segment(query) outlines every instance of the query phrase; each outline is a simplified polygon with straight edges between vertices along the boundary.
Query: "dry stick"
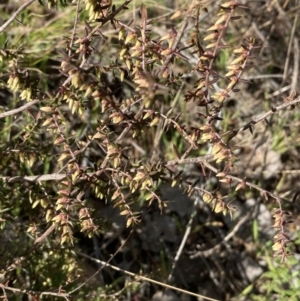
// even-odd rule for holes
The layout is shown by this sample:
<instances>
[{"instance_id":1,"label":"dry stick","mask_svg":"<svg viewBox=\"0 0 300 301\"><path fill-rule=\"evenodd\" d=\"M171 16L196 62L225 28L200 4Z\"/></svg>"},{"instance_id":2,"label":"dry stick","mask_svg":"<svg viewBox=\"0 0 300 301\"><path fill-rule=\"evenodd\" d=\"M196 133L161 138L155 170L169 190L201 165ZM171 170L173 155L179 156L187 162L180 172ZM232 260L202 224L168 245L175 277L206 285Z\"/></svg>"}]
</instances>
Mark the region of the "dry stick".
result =
<instances>
[{"instance_id":1,"label":"dry stick","mask_svg":"<svg viewBox=\"0 0 300 301\"><path fill-rule=\"evenodd\" d=\"M291 88L291 94L296 92L297 90L298 81L299 73L299 62L300 58L299 49L299 41L297 37L295 37L294 40L294 65L292 77ZM297 16L298 18L298 15Z\"/></svg>"},{"instance_id":2,"label":"dry stick","mask_svg":"<svg viewBox=\"0 0 300 301\"><path fill-rule=\"evenodd\" d=\"M19 113L25 110L35 104L39 102L40 100L38 99L36 99L32 101L27 103L24 105L16 109L11 110L3 113L0 113L0 119L12 115Z\"/></svg>"},{"instance_id":3,"label":"dry stick","mask_svg":"<svg viewBox=\"0 0 300 301\"><path fill-rule=\"evenodd\" d=\"M266 119L268 117L274 115L275 112L282 110L286 108L294 105L298 103L300 103L300 96L299 96L293 100L289 101L286 102L281 105L274 107L269 111L267 113L263 114L260 116L255 118L247 124L239 129L236 133L237 134L245 130L261 121Z\"/></svg>"},{"instance_id":4,"label":"dry stick","mask_svg":"<svg viewBox=\"0 0 300 301\"><path fill-rule=\"evenodd\" d=\"M142 64L143 69L144 73L146 70L145 53L146 34L146 30L147 16L147 10L144 4L142 2L140 12L141 12L142 22L142 27L141 32L143 45L142 46Z\"/></svg>"},{"instance_id":5,"label":"dry stick","mask_svg":"<svg viewBox=\"0 0 300 301\"><path fill-rule=\"evenodd\" d=\"M54 174L50 174L31 176L16 176L14 177L0 176L0 180L6 181L10 183L18 182L23 181L35 182L38 181L49 181L53 180L55 181L59 181L66 178L67 176L67 174L63 174L55 173Z\"/></svg>"},{"instance_id":6,"label":"dry stick","mask_svg":"<svg viewBox=\"0 0 300 301\"><path fill-rule=\"evenodd\" d=\"M3 289L7 291L11 291L15 293L20 293L29 295L33 295L35 296L40 294L43 295L47 295L59 297L66 298L70 296L66 293L45 292L35 291L24 289L15 288L7 286L3 285L5 284L0 283L0 287Z\"/></svg>"},{"instance_id":7,"label":"dry stick","mask_svg":"<svg viewBox=\"0 0 300 301\"><path fill-rule=\"evenodd\" d=\"M189 220L187 225L186 230L183 237L180 245L178 249L172 265L171 271L168 277L168 280L169 284L172 280L172 277L177 264L187 240L189 235L191 231L192 223L196 214L196 210L197 206L199 203L199 197L196 197L193 206L192 213Z\"/></svg>"},{"instance_id":8,"label":"dry stick","mask_svg":"<svg viewBox=\"0 0 300 301\"><path fill-rule=\"evenodd\" d=\"M110 266L110 264L109 264L114 258L123 248L133 233L135 229L136 228L132 228L126 239L124 240L116 251L110 258L107 262L101 262L100 260L96 259L94 260L98 260L95 262L102 264L102 265L95 273L82 283L76 287L76 288L69 292L69 296L70 295L77 291L82 287L85 285L99 273L104 268L107 266ZM83 256L87 256L88 255L82 254L79 255ZM77 254L79 254L78 252Z\"/></svg>"},{"instance_id":9,"label":"dry stick","mask_svg":"<svg viewBox=\"0 0 300 301\"><path fill-rule=\"evenodd\" d=\"M8 298L5 290L2 288L4 301L8 301Z\"/></svg>"},{"instance_id":10,"label":"dry stick","mask_svg":"<svg viewBox=\"0 0 300 301\"><path fill-rule=\"evenodd\" d=\"M215 301L219 301L216 299L210 298L202 295L193 293L189 291L178 288L161 282L142 276L133 273L128 271L109 264L106 262L96 259L85 254L80 252L76 252L77 254L81 256L97 263L99 263L108 267L112 269L123 273L130 276L135 277L136 281L141 280L156 284L160 286L162 286L166 288L181 292L182 293L197 297L206 300Z\"/></svg>"},{"instance_id":11,"label":"dry stick","mask_svg":"<svg viewBox=\"0 0 300 301\"><path fill-rule=\"evenodd\" d=\"M43 234L34 241L34 244L42 243L56 228L59 225L55 223L53 223Z\"/></svg>"},{"instance_id":12,"label":"dry stick","mask_svg":"<svg viewBox=\"0 0 300 301\"><path fill-rule=\"evenodd\" d=\"M72 50L71 52L71 50L73 46L75 36L76 32L76 31L78 20L80 5L80 0L77 0L76 14L75 16L73 29L71 39L69 46L69 51L68 53L70 57L71 55Z\"/></svg>"},{"instance_id":13,"label":"dry stick","mask_svg":"<svg viewBox=\"0 0 300 301\"><path fill-rule=\"evenodd\" d=\"M289 42L287 54L285 62L283 77L283 80L281 85L283 85L283 83L286 79L288 72L291 53L293 41L295 35L295 31L297 26L295 25L298 25L294 22L293 28L292 28L290 40ZM296 16L294 21L298 20L297 19L297 16Z\"/></svg>"},{"instance_id":14,"label":"dry stick","mask_svg":"<svg viewBox=\"0 0 300 301\"><path fill-rule=\"evenodd\" d=\"M222 241L213 247L207 250L203 251L199 251L196 253L190 256L191 259L194 259L200 257L208 257L212 255L217 251L218 251L221 246L227 242L236 234L243 224L247 222L250 218L252 216L252 212L242 218L224 238Z\"/></svg>"},{"instance_id":15,"label":"dry stick","mask_svg":"<svg viewBox=\"0 0 300 301\"><path fill-rule=\"evenodd\" d=\"M25 3L14 13L13 14L0 28L0 33L2 33L16 18L23 10L37 0L29 0L29 1Z\"/></svg>"}]
</instances>

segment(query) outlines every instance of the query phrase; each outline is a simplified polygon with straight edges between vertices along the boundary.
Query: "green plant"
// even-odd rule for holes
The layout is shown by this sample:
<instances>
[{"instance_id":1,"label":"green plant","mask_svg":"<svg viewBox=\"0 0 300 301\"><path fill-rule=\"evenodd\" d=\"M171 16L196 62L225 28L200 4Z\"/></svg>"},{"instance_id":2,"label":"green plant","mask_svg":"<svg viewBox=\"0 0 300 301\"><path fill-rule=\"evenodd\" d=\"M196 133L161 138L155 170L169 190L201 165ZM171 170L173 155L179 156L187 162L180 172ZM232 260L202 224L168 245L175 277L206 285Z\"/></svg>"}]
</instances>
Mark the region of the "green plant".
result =
<instances>
[{"instance_id":1,"label":"green plant","mask_svg":"<svg viewBox=\"0 0 300 301\"><path fill-rule=\"evenodd\" d=\"M272 261L270 257L268 257L269 270L262 275L256 282L255 284L252 284L244 290L240 297L247 296L248 300L262 301L271 299L280 301L287 300L299 300L299 272L296 266L298 261L293 258L289 258L289 260L283 265L281 265L277 262L275 265Z\"/></svg>"},{"instance_id":2,"label":"green plant","mask_svg":"<svg viewBox=\"0 0 300 301\"><path fill-rule=\"evenodd\" d=\"M201 36L199 16L205 2L192 0L187 9L179 9L170 18L171 22L181 22L181 26L169 26L164 34L154 31L151 25L159 20L149 20L147 6L141 3L139 17L131 24L126 14L132 1L71 1L77 5L73 10L70 1L53 1L48 1L48 7L59 8L56 22L44 23L42 29L37 27L24 38L20 28L13 34L6 30L7 42L0 51L1 67L1 88L9 101L4 103L0 117L4 122L0 144L3 157L1 166L2 227L16 216L25 223L18 234L26 233L25 250L38 252L55 230L56 236L48 241L49 247L62 248L76 245L77 239L74 233L79 232L90 238L100 235L104 226L96 216L100 201L112 204L126 220L126 227L134 230L144 220L141 205L147 208L157 206L162 213L167 205L159 190L161 183L180 186L188 196L203 198L204 205L216 214L221 213L232 217L236 210L233 197L249 189L272 205L275 233L273 246L274 254L284 261L288 255L287 248L290 239L286 228L291 221L288 210L284 209L285 199L247 179L243 173L237 173L240 145L235 141L241 133L248 131L252 134L257 124L290 107L295 107L300 101L299 97L286 98L282 105L271 106L270 110L241 126L235 123L227 106L231 97L239 91L239 84L250 82L242 77L260 47L255 38L233 39L229 32L231 25L241 21L240 11L247 11L248 7L237 1L222 2L213 22ZM31 290L16 290L8 284L4 289L35 296L42 290L44 295L68 298L78 290L74 278L83 276L73 270L79 266L72 252L62 255L57 251L52 253L48 250L44 254L52 259L48 262L41 258L37 263L47 281L32 281ZM197 165L202 171L203 185L190 179L180 167L191 163ZM286 152L283 132L274 135L273 148L281 152ZM60 267L60 284L46 275L51 263ZM196 122L189 119L189 110L182 117L183 101L194 103ZM35 20L34 14L23 14L22 22L26 24ZM19 270L14 280L21 286L23 274ZM188 64L191 54L197 54L197 60ZM50 286L55 286L56 293L50 294ZM65 265L75 268L71 271L64 269ZM60 295L60 286L68 288ZM226 40L233 41L235 45L227 45ZM0 33L5 32L6 26L0 28ZM165 263L162 270L166 271L168 267Z\"/></svg>"}]
</instances>

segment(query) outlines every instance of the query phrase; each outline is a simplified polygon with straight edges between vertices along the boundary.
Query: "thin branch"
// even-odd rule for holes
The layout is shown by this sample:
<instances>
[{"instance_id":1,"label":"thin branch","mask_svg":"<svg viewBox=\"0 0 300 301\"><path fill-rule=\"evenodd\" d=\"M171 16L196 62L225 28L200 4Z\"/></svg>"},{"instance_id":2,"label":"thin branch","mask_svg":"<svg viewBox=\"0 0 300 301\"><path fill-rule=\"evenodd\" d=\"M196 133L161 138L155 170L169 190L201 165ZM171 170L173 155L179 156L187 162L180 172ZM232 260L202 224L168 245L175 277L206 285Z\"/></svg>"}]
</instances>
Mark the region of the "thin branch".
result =
<instances>
[{"instance_id":1,"label":"thin branch","mask_svg":"<svg viewBox=\"0 0 300 301\"><path fill-rule=\"evenodd\" d=\"M192 212L186 228L186 230L183 237L173 262L172 266L171 271L168 277L168 282L171 282L172 278L174 272L180 257L182 253L190 233L191 233L192 225L194 219L196 215L197 209L197 207L199 203L199 197L196 197L194 202Z\"/></svg>"},{"instance_id":2,"label":"thin branch","mask_svg":"<svg viewBox=\"0 0 300 301\"><path fill-rule=\"evenodd\" d=\"M236 234L243 224L247 222L250 218L252 216L252 212L242 218L224 238L220 243L209 249L204 251L199 251L195 254L191 255L190 258L193 259L203 256L204 257L208 257L212 255L217 251L218 251L221 246L227 242Z\"/></svg>"},{"instance_id":3,"label":"thin branch","mask_svg":"<svg viewBox=\"0 0 300 301\"><path fill-rule=\"evenodd\" d=\"M38 99L36 99L32 101L27 103L20 107L16 109L11 110L3 113L0 113L0 119L12 115L19 113L27 109L33 105L39 102L40 100Z\"/></svg>"},{"instance_id":4,"label":"thin branch","mask_svg":"<svg viewBox=\"0 0 300 301\"><path fill-rule=\"evenodd\" d=\"M34 244L38 244L43 242L56 228L57 226L57 224L53 223L43 234L34 241Z\"/></svg>"},{"instance_id":5,"label":"thin branch","mask_svg":"<svg viewBox=\"0 0 300 301\"><path fill-rule=\"evenodd\" d=\"M111 256L107 262L101 262L100 260L96 259L94 260L99 260L95 262L102 264L100 265L103 265L101 267L97 269L97 271L86 280L82 283L77 286L76 288L69 292L69 296L70 295L77 291L84 286L99 273L100 273L100 271L107 266L110 266L110 264L109 264L115 257L124 247L132 235L135 230L134 226L126 238L121 244L114 254ZM79 255L83 256L87 256L88 255L76 253Z\"/></svg>"},{"instance_id":6,"label":"thin branch","mask_svg":"<svg viewBox=\"0 0 300 301\"><path fill-rule=\"evenodd\" d=\"M79 255L85 258L87 258L94 262L99 263L119 272L121 272L132 277L135 277L136 280L141 280L156 284L157 285L180 292L186 294L200 298L206 300L215 301L219 301L216 299L210 298L199 294L193 293L189 291L178 288L161 282L142 276L117 267L100 260L96 259L85 254L80 252L75 252Z\"/></svg>"},{"instance_id":7,"label":"thin branch","mask_svg":"<svg viewBox=\"0 0 300 301\"><path fill-rule=\"evenodd\" d=\"M69 51L68 53L71 58L71 51L73 46L76 33L76 30L78 22L80 6L80 0L78 0L77 3L76 12L74 20L74 24L72 33L71 40L69 46Z\"/></svg>"},{"instance_id":8,"label":"thin branch","mask_svg":"<svg viewBox=\"0 0 300 301\"><path fill-rule=\"evenodd\" d=\"M299 73L299 62L300 58L299 47L299 41L297 37L295 37L294 40L294 65L292 77L291 88L291 95L296 92L298 87Z\"/></svg>"},{"instance_id":9,"label":"thin branch","mask_svg":"<svg viewBox=\"0 0 300 301\"><path fill-rule=\"evenodd\" d=\"M11 23L16 19L16 17L30 5L37 0L29 0L29 1L25 3L14 13L13 14L0 28L0 33L2 33L10 24Z\"/></svg>"},{"instance_id":10,"label":"thin branch","mask_svg":"<svg viewBox=\"0 0 300 301\"><path fill-rule=\"evenodd\" d=\"M6 181L9 183L11 183L23 181L35 182L40 181L50 181L52 180L59 181L66 178L67 176L67 174L63 174L53 173L54 174L50 174L31 176L13 176L15 177L0 176L0 180Z\"/></svg>"},{"instance_id":11,"label":"thin branch","mask_svg":"<svg viewBox=\"0 0 300 301\"><path fill-rule=\"evenodd\" d=\"M277 112L286 108L297 104L300 103L300 96L298 96L298 97L290 101L288 101L276 107L274 107L269 111L255 118L244 126L243 126L235 133L237 134L245 130L261 121L265 120L266 118L271 116Z\"/></svg>"},{"instance_id":12,"label":"thin branch","mask_svg":"<svg viewBox=\"0 0 300 301\"><path fill-rule=\"evenodd\" d=\"M296 27L297 23L298 16L296 15L292 29L287 52L286 57L285 63L283 76L283 80L282 84L286 79L288 74L290 58L291 56L293 46L292 46L293 44L295 33L297 26Z\"/></svg>"},{"instance_id":13,"label":"thin branch","mask_svg":"<svg viewBox=\"0 0 300 301\"><path fill-rule=\"evenodd\" d=\"M65 293L55 292L48 292L35 291L23 289L15 288L7 286L3 285L5 284L0 283L0 287L5 290L7 291L11 291L15 293L20 293L30 295L35 295L33 296L40 295L47 295L59 297L63 297L64 298L69 297L69 294Z\"/></svg>"}]
</instances>

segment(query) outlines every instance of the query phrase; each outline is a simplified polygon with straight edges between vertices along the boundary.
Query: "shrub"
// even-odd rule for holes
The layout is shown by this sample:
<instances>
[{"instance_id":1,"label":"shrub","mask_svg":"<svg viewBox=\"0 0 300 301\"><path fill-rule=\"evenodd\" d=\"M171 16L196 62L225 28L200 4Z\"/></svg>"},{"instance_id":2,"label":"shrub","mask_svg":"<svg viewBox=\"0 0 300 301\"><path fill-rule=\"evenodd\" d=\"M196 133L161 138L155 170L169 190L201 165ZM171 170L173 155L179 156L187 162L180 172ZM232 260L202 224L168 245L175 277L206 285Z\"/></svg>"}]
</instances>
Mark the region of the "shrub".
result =
<instances>
[{"instance_id":1,"label":"shrub","mask_svg":"<svg viewBox=\"0 0 300 301\"><path fill-rule=\"evenodd\" d=\"M269 204L272 208L274 234L273 251L283 262L288 254L287 246L291 240L286 229L291 222L289 210L284 205L292 203L262 185L266 177L257 182L255 178L248 180L240 164L245 160L239 137L248 131L252 135L257 124L266 122L266 128L271 127L272 117L289 108L295 108L300 99L293 94L277 105L270 105L266 112L241 125L230 106L233 95L242 95L241 89L248 89L250 81L242 77L254 65L262 44L253 36L235 37L230 27L242 25L241 13L247 14L249 8L238 1L225 2L220 5L212 23L204 32L200 29L201 12L207 3L192 0L186 8L176 9L162 23L158 17L149 17L156 9L147 4L141 4L133 22L129 21L132 10L131 1L63 1L49 0L47 9L42 2L29 8L34 1L25 2L15 14L7 7L7 16L12 16L1 28L1 92L3 100L0 116L2 120L1 154L1 226L10 238L22 246L3 258L4 274L14 270L13 282L18 284L20 289L12 288L9 280L3 289L35 296L41 291L44 296L68 297L82 288L77 282L81 265L72 252L79 238L73 232L80 232L90 238L103 234L109 225L97 218L97 213L106 202L112 204L126 220L126 227L134 231L144 219L144 208L159 208L162 214L168 205L161 193L162 185L178 186L190 197L195 198L195 208L202 206L214 212L232 217L236 215L235 200L250 192L252 196ZM253 211L240 217L240 221L217 247L228 241L242 225L253 219ZM29 276L31 285L21 288L25 271ZM198 178L192 177L189 163L198 168ZM108 290L99 293L103 298L110 296ZM283 137L273 145L279 149ZM14 262L21 253L27 255ZM125 246L125 241L114 255ZM50 287L55 287L55 293L50 292ZM203 251L193 254L194 259ZM159 30L163 23L166 29ZM79 278L81 284L87 283Z\"/></svg>"}]
</instances>

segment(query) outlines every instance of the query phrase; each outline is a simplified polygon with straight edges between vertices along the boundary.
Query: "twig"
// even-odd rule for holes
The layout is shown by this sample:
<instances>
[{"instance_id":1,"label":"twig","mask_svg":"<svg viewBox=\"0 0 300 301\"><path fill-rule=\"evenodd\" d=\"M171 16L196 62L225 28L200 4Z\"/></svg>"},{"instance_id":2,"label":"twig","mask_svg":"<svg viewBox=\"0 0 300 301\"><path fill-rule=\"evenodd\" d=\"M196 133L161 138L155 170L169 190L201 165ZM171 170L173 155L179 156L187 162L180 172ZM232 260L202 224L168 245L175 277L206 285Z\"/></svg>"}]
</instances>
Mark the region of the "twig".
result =
<instances>
[{"instance_id":1,"label":"twig","mask_svg":"<svg viewBox=\"0 0 300 301\"><path fill-rule=\"evenodd\" d=\"M194 203L191 215L187 225L186 230L183 237L180 245L177 252L172 265L171 271L168 277L168 282L170 283L172 279L173 274L179 259L182 253L182 252L192 228L192 223L196 215L197 207L199 203L199 199L200 198L196 197Z\"/></svg>"},{"instance_id":2,"label":"twig","mask_svg":"<svg viewBox=\"0 0 300 301\"><path fill-rule=\"evenodd\" d=\"M0 28L0 33L2 33L10 24L11 23L15 20L18 15L30 5L37 0L29 0L29 1L25 3L14 13L13 14Z\"/></svg>"},{"instance_id":3,"label":"twig","mask_svg":"<svg viewBox=\"0 0 300 301\"><path fill-rule=\"evenodd\" d=\"M107 262L103 262L97 259L92 259L96 262L101 264L102 265L95 273L82 283L76 287L76 288L69 292L69 296L70 295L77 291L82 287L85 285L99 273L100 273L100 271L107 266L111 266L110 267L112 266L109 264L115 257L123 248L133 233L135 229L136 228L132 228L130 232L126 238L121 244L114 254L113 254ZM85 256L92 260L90 257L82 253L77 253L78 255Z\"/></svg>"},{"instance_id":4,"label":"twig","mask_svg":"<svg viewBox=\"0 0 300 301\"><path fill-rule=\"evenodd\" d=\"M268 112L263 114L260 116L255 118L244 126L237 130L236 134L237 134L245 130L261 121L266 119L266 118L271 116L277 112L286 108L294 105L298 103L300 103L300 96L295 99L286 102L281 105L274 107L269 111Z\"/></svg>"},{"instance_id":5,"label":"twig","mask_svg":"<svg viewBox=\"0 0 300 301\"><path fill-rule=\"evenodd\" d=\"M291 86L291 95L294 93L296 93L299 79L299 61L300 57L299 50L299 41L297 37L295 37L294 40L294 65L292 77Z\"/></svg>"},{"instance_id":6,"label":"twig","mask_svg":"<svg viewBox=\"0 0 300 301\"><path fill-rule=\"evenodd\" d=\"M55 229L58 225L54 223L43 233L43 234L34 241L34 244L42 243Z\"/></svg>"},{"instance_id":7,"label":"twig","mask_svg":"<svg viewBox=\"0 0 300 301\"><path fill-rule=\"evenodd\" d=\"M74 23L71 39L69 46L69 53L68 51L69 56L71 56L71 52L73 45L76 32L76 31L78 20L80 5L80 0L77 1L76 14L74 19Z\"/></svg>"},{"instance_id":8,"label":"twig","mask_svg":"<svg viewBox=\"0 0 300 301\"><path fill-rule=\"evenodd\" d=\"M7 295L5 290L2 288L3 294L3 299L4 301L8 301Z\"/></svg>"},{"instance_id":9,"label":"twig","mask_svg":"<svg viewBox=\"0 0 300 301\"><path fill-rule=\"evenodd\" d=\"M85 258L87 258L94 262L99 263L119 272L121 272L125 274L130 276L135 277L136 280L141 280L156 284L160 286L174 290L193 296L206 300L215 301L219 301L216 299L210 298L202 295L193 293L189 291L178 288L149 278L139 275L133 273L123 269L117 267L100 260L96 259L85 254L80 252L75 252L79 255Z\"/></svg>"},{"instance_id":10,"label":"twig","mask_svg":"<svg viewBox=\"0 0 300 301\"><path fill-rule=\"evenodd\" d=\"M35 104L39 102L40 100L38 99L36 99L32 101L27 103L24 105L16 109L11 110L3 113L0 113L0 119L12 115L19 113L25 110Z\"/></svg>"},{"instance_id":11,"label":"twig","mask_svg":"<svg viewBox=\"0 0 300 301\"><path fill-rule=\"evenodd\" d=\"M146 38L146 34L147 16L147 10L144 4L142 2L140 10L142 19L142 25L141 32L143 45L142 43L142 68L145 73L146 68L145 55L145 50Z\"/></svg>"},{"instance_id":12,"label":"twig","mask_svg":"<svg viewBox=\"0 0 300 301\"><path fill-rule=\"evenodd\" d=\"M1 180L6 181L10 183L18 182L23 181L35 182L40 181L49 181L54 180L59 181L67 177L67 174L64 174L55 173L51 174L40 175L30 176L17 176L13 177L1 176L0 177Z\"/></svg>"},{"instance_id":13,"label":"twig","mask_svg":"<svg viewBox=\"0 0 300 301\"><path fill-rule=\"evenodd\" d=\"M66 293L56 292L50 292L46 291L46 292L35 291L23 289L15 288L7 286L3 285L5 284L0 283L0 287L5 290L14 292L15 293L21 293L29 295L35 295L35 296L40 294L43 295L47 295L59 297L62 297L65 298L70 296Z\"/></svg>"},{"instance_id":14,"label":"twig","mask_svg":"<svg viewBox=\"0 0 300 301\"><path fill-rule=\"evenodd\" d=\"M287 52L286 57L284 68L283 76L283 80L281 86L284 83L287 77L288 73L290 59L292 48L293 40L295 35L295 31L297 27L295 21L291 31L291 35L290 38ZM277 10L281 13L279 14L285 15L284 11L281 8L278 2L278 1L275 2L277 3L276 7L280 9ZM297 18L297 16L295 19L296 22Z\"/></svg>"},{"instance_id":15,"label":"twig","mask_svg":"<svg viewBox=\"0 0 300 301\"><path fill-rule=\"evenodd\" d=\"M199 251L195 254L191 255L190 258L193 259L197 258L201 256L206 257L208 257L214 254L221 246L227 242L236 234L243 224L247 222L250 218L252 216L252 212L242 218L224 238L220 243L209 249L204 251Z\"/></svg>"}]
</instances>

